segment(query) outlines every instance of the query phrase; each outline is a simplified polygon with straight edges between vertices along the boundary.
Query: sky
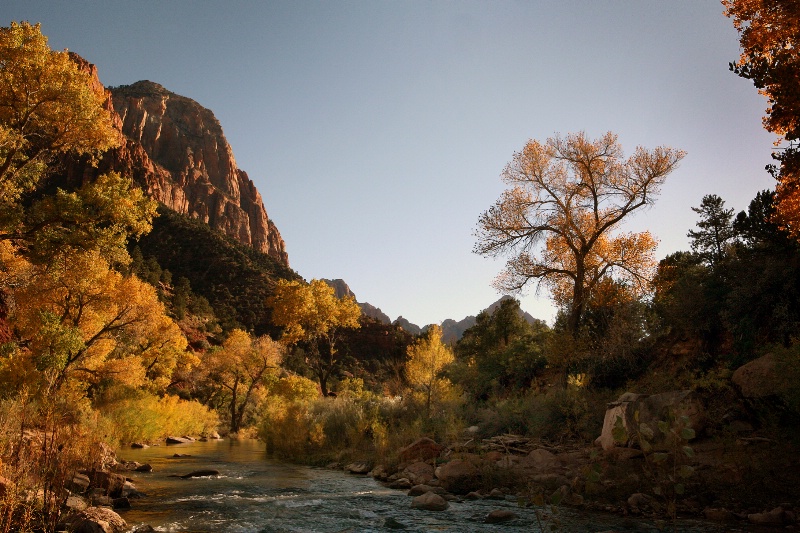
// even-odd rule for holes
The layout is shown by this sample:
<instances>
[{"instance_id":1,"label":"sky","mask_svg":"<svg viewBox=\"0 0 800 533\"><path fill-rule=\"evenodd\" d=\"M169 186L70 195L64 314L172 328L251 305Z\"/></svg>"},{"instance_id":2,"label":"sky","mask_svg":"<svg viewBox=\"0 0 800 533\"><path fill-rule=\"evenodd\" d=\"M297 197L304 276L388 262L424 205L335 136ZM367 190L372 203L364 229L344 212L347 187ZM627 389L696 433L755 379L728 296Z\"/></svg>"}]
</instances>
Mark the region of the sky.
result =
<instances>
[{"instance_id":1,"label":"sky","mask_svg":"<svg viewBox=\"0 0 800 533\"><path fill-rule=\"evenodd\" d=\"M401 315L419 326L477 314L500 297L491 284L506 262L472 254L478 217L494 203L504 189L499 173L528 140L581 131L593 138L613 130L628 155L637 147L671 146L688 152L678 169L669 176L654 207L628 220L623 231L649 231L659 239L658 258L690 247L686 234L698 220L692 209L707 194L719 194L736 211L744 210L758 191L775 186L765 170L775 138L760 126L766 103L751 84L727 70L739 53L737 33L717 0L547 0L537 1L407 0L281 1L139 0L65 1L4 0L0 8L0 25L23 20L40 23L52 49L70 49L98 66L101 81L109 87L149 79L212 110L222 125L239 167L247 172L263 196L266 210L285 240L291 266L304 278L343 278L360 300L374 304L393 319ZM552 323L555 312L546 292L532 285L521 298L523 310Z\"/></svg>"}]
</instances>

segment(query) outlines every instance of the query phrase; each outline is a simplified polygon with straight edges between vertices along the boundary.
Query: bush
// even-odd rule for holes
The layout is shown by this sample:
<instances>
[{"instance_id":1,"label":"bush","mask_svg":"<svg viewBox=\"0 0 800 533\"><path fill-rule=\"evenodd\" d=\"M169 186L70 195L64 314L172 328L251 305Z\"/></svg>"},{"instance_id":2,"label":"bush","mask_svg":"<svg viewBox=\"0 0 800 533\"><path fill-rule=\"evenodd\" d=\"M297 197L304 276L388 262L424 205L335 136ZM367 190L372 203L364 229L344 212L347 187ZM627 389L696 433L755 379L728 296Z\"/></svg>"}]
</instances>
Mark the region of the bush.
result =
<instances>
[{"instance_id":1,"label":"bush","mask_svg":"<svg viewBox=\"0 0 800 533\"><path fill-rule=\"evenodd\" d=\"M208 433L217 429L219 421L217 415L207 407L196 401L187 401L171 395L161 397L142 391L126 391L115 394L122 397L107 399L100 408L101 417L109 432L118 442L127 443L138 441L151 442L170 435L198 435Z\"/></svg>"}]
</instances>

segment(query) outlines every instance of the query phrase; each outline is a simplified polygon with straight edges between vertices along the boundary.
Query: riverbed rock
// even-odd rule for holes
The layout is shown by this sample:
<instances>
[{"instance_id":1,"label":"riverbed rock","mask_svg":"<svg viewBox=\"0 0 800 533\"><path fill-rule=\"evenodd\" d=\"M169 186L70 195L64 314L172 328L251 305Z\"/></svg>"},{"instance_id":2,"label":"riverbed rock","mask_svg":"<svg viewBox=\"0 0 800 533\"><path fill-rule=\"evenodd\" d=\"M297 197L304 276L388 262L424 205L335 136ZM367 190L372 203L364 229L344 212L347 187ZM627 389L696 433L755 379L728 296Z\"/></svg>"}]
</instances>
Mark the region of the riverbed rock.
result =
<instances>
[{"instance_id":1,"label":"riverbed rock","mask_svg":"<svg viewBox=\"0 0 800 533\"><path fill-rule=\"evenodd\" d=\"M146 443L135 442L130 444L131 448L136 449L144 449L149 448L149 445L145 444Z\"/></svg>"},{"instance_id":2,"label":"riverbed rock","mask_svg":"<svg viewBox=\"0 0 800 533\"><path fill-rule=\"evenodd\" d=\"M780 506L766 512L747 514L748 521L753 524L768 526L773 526L788 525L794 523L795 519L794 514L786 511L783 507Z\"/></svg>"},{"instance_id":3,"label":"riverbed rock","mask_svg":"<svg viewBox=\"0 0 800 533\"><path fill-rule=\"evenodd\" d=\"M112 508L115 510L119 510L130 509L131 505L130 500L126 497L122 497L118 498L114 498L112 501Z\"/></svg>"},{"instance_id":4,"label":"riverbed rock","mask_svg":"<svg viewBox=\"0 0 800 533\"><path fill-rule=\"evenodd\" d=\"M498 488L493 488L489 493L487 497L489 499L500 500L504 500L505 498L505 494L503 491Z\"/></svg>"},{"instance_id":5,"label":"riverbed rock","mask_svg":"<svg viewBox=\"0 0 800 533\"><path fill-rule=\"evenodd\" d=\"M406 478L400 478L395 480L388 483L387 486L389 488L399 490L406 490L412 488L413 484Z\"/></svg>"},{"instance_id":6,"label":"riverbed rock","mask_svg":"<svg viewBox=\"0 0 800 533\"><path fill-rule=\"evenodd\" d=\"M172 436L168 436L165 441L167 445L182 444L189 443L193 441L185 437Z\"/></svg>"},{"instance_id":7,"label":"riverbed rock","mask_svg":"<svg viewBox=\"0 0 800 533\"><path fill-rule=\"evenodd\" d=\"M364 462L356 462L348 464L345 468L345 470L350 473L353 474L365 475L369 473L371 469L371 464Z\"/></svg>"},{"instance_id":8,"label":"riverbed rock","mask_svg":"<svg viewBox=\"0 0 800 533\"><path fill-rule=\"evenodd\" d=\"M734 513L724 508L710 508L710 507L703 510L703 514L706 519L711 521L720 522L725 522L732 521L736 519L736 517Z\"/></svg>"},{"instance_id":9,"label":"riverbed rock","mask_svg":"<svg viewBox=\"0 0 800 533\"><path fill-rule=\"evenodd\" d=\"M504 509L497 509L499 510L494 510L487 514L484 520L484 523L491 524L495 524L504 523L519 518L514 512Z\"/></svg>"},{"instance_id":10,"label":"riverbed rock","mask_svg":"<svg viewBox=\"0 0 800 533\"><path fill-rule=\"evenodd\" d=\"M84 497L79 495L71 494L66 498L65 506L69 509L76 511L82 511L89 507L89 501Z\"/></svg>"},{"instance_id":11,"label":"riverbed rock","mask_svg":"<svg viewBox=\"0 0 800 533\"><path fill-rule=\"evenodd\" d=\"M421 461L417 461L405 467L401 473L402 476L408 479L414 484L428 484L434 477L434 469L432 465Z\"/></svg>"},{"instance_id":12,"label":"riverbed rock","mask_svg":"<svg viewBox=\"0 0 800 533\"><path fill-rule=\"evenodd\" d=\"M472 462L464 459L455 459L442 465L436 469L436 475L444 488L453 493L460 494L465 494L475 489L479 483L480 479L480 471Z\"/></svg>"},{"instance_id":13,"label":"riverbed rock","mask_svg":"<svg viewBox=\"0 0 800 533\"><path fill-rule=\"evenodd\" d=\"M137 472L145 472L145 473L154 471L152 465L148 464L142 464L133 469Z\"/></svg>"},{"instance_id":14,"label":"riverbed rock","mask_svg":"<svg viewBox=\"0 0 800 533\"><path fill-rule=\"evenodd\" d=\"M91 481L91 486L103 489L104 493L112 498L121 496L126 480L125 476L111 472L101 471L91 471L86 473Z\"/></svg>"},{"instance_id":15,"label":"riverbed rock","mask_svg":"<svg viewBox=\"0 0 800 533\"><path fill-rule=\"evenodd\" d=\"M183 475L175 476L185 479L201 477L217 476L221 473L215 469L203 469L201 470L193 471L189 473Z\"/></svg>"},{"instance_id":16,"label":"riverbed rock","mask_svg":"<svg viewBox=\"0 0 800 533\"><path fill-rule=\"evenodd\" d=\"M403 448L399 452L399 459L404 462L423 461L430 461L438 457L444 448L431 439L426 437L422 437L411 444Z\"/></svg>"},{"instance_id":17,"label":"riverbed rock","mask_svg":"<svg viewBox=\"0 0 800 533\"><path fill-rule=\"evenodd\" d=\"M557 458L555 454L544 449L539 448L532 451L519 463L522 467L529 468L540 473L550 473L559 472L562 467L561 463Z\"/></svg>"},{"instance_id":18,"label":"riverbed rock","mask_svg":"<svg viewBox=\"0 0 800 533\"><path fill-rule=\"evenodd\" d=\"M127 524L121 516L109 508L103 507L88 507L71 517L67 522L69 530L73 533L123 533L127 528Z\"/></svg>"},{"instance_id":19,"label":"riverbed rock","mask_svg":"<svg viewBox=\"0 0 800 533\"><path fill-rule=\"evenodd\" d=\"M384 521L383 527L390 529L405 529L408 527L402 523L391 517L387 517Z\"/></svg>"},{"instance_id":20,"label":"riverbed rock","mask_svg":"<svg viewBox=\"0 0 800 533\"><path fill-rule=\"evenodd\" d=\"M412 499L411 508L423 510L436 511L445 511L449 506L449 502L440 495L430 492L425 493Z\"/></svg>"},{"instance_id":21,"label":"riverbed rock","mask_svg":"<svg viewBox=\"0 0 800 533\"><path fill-rule=\"evenodd\" d=\"M419 484L412 487L407 494L412 497L421 495L427 492L432 492L444 496L447 492L444 488L440 487L435 487L428 485L423 484Z\"/></svg>"}]
</instances>

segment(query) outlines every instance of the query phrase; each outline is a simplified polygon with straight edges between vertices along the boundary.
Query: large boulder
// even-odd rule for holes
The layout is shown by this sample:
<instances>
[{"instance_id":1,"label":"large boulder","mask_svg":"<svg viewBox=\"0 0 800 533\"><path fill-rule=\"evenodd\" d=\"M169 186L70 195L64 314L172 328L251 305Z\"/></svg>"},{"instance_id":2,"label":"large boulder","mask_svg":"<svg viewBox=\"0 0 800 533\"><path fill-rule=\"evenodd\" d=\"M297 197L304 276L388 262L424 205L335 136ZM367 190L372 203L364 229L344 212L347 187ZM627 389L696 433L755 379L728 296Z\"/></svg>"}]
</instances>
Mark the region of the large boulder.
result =
<instances>
[{"instance_id":1,"label":"large boulder","mask_svg":"<svg viewBox=\"0 0 800 533\"><path fill-rule=\"evenodd\" d=\"M403 448L399 452L399 459L404 462L419 461L430 461L438 457L444 448L431 439L426 437L422 437L411 444Z\"/></svg>"},{"instance_id":2,"label":"large boulder","mask_svg":"<svg viewBox=\"0 0 800 533\"><path fill-rule=\"evenodd\" d=\"M554 454L544 449L539 448L532 451L525 458L521 460L520 465L540 473L552 473L561 471L562 467L562 464Z\"/></svg>"},{"instance_id":3,"label":"large boulder","mask_svg":"<svg viewBox=\"0 0 800 533\"><path fill-rule=\"evenodd\" d=\"M434 511L441 511L446 510L449 506L448 501L441 496L432 492L427 492L412 499L411 507L415 509Z\"/></svg>"},{"instance_id":4,"label":"large boulder","mask_svg":"<svg viewBox=\"0 0 800 533\"><path fill-rule=\"evenodd\" d=\"M406 478L414 484L428 484L434 477L434 469L432 465L421 461L417 461L409 465L401 471L401 476Z\"/></svg>"},{"instance_id":5,"label":"large boulder","mask_svg":"<svg viewBox=\"0 0 800 533\"><path fill-rule=\"evenodd\" d=\"M629 446L635 444L639 426L645 424L654 431L653 444L657 445L663 441L664 436L658 431L658 422L663 420L676 419L686 415L689 419L688 426L695 430L696 434L705 427L706 421L705 412L701 403L693 391L673 391L652 395L642 395L626 392L615 402L609 403L605 414L603 427L600 437L594 442L605 450L609 450L617 446ZM620 440L614 439L614 429L618 419L622 422L627 438Z\"/></svg>"},{"instance_id":6,"label":"large boulder","mask_svg":"<svg viewBox=\"0 0 800 533\"><path fill-rule=\"evenodd\" d=\"M745 398L753 399L779 396L787 390L790 384L788 380L780 370L778 362L774 354L770 353L752 361L738 368L731 376L731 380Z\"/></svg>"},{"instance_id":7,"label":"large boulder","mask_svg":"<svg viewBox=\"0 0 800 533\"><path fill-rule=\"evenodd\" d=\"M111 472L101 471L92 471L86 472L91 482L91 487L101 488L105 494L113 498L121 496L126 480L125 476Z\"/></svg>"},{"instance_id":8,"label":"large boulder","mask_svg":"<svg viewBox=\"0 0 800 533\"><path fill-rule=\"evenodd\" d=\"M168 445L176 444L180 444L189 443L193 441L186 437L170 436L168 436L165 441Z\"/></svg>"},{"instance_id":9,"label":"large boulder","mask_svg":"<svg viewBox=\"0 0 800 533\"><path fill-rule=\"evenodd\" d=\"M480 479L480 471L472 462L462 459L455 459L442 465L436 469L436 476L440 481L442 486L450 492L458 494L465 494L475 489L479 483Z\"/></svg>"},{"instance_id":10,"label":"large boulder","mask_svg":"<svg viewBox=\"0 0 800 533\"><path fill-rule=\"evenodd\" d=\"M67 520L68 529L73 533L124 533L127 529L127 525L124 519L118 514L109 508L103 507L89 507L77 513Z\"/></svg>"}]
</instances>

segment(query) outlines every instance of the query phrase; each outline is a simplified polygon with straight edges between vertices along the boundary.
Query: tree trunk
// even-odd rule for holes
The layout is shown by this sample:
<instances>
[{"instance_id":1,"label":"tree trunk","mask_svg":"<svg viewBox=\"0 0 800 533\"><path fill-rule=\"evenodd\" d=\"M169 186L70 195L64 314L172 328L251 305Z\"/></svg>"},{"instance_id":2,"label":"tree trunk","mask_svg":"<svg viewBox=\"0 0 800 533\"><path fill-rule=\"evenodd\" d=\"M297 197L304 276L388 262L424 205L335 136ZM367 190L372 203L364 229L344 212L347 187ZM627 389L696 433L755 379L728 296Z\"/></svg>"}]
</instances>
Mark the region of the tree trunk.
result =
<instances>
[{"instance_id":1,"label":"tree trunk","mask_svg":"<svg viewBox=\"0 0 800 533\"><path fill-rule=\"evenodd\" d=\"M237 417L237 396L238 382L234 384L231 390L232 392L232 396L230 406L231 421L230 425L230 429L231 433L236 433L239 431L239 427Z\"/></svg>"}]
</instances>

